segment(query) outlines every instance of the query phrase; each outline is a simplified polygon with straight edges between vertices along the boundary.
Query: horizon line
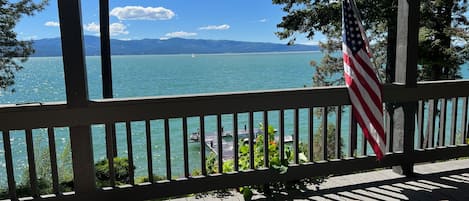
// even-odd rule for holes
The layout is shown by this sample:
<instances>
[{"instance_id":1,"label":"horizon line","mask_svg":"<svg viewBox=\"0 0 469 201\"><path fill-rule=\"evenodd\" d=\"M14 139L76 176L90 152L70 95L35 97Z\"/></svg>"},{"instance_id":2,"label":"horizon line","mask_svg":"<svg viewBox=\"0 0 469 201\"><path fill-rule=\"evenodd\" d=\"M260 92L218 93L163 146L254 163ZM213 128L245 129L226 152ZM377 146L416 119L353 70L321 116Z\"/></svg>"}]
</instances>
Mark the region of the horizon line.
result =
<instances>
[{"instance_id":1,"label":"horizon line","mask_svg":"<svg viewBox=\"0 0 469 201\"><path fill-rule=\"evenodd\" d=\"M319 44L296 43L292 45L288 45L288 42L284 43L276 42L256 41L235 40L233 39L213 39L193 38L174 37L166 39L154 38L130 39L120 39L112 38L109 40L128 41L135 41L150 40L154 40L165 41L173 39L196 40L218 41L233 41L237 42L258 43L279 44L283 45L292 46L298 45L311 46L319 46ZM48 40L53 39L60 39L61 37L62 36L57 36L55 37L51 37L36 39L29 39L29 42L30 41ZM84 34L83 36L83 40L85 40L85 37L92 37L101 39L101 37L100 36ZM27 38L22 40L28 40Z\"/></svg>"}]
</instances>

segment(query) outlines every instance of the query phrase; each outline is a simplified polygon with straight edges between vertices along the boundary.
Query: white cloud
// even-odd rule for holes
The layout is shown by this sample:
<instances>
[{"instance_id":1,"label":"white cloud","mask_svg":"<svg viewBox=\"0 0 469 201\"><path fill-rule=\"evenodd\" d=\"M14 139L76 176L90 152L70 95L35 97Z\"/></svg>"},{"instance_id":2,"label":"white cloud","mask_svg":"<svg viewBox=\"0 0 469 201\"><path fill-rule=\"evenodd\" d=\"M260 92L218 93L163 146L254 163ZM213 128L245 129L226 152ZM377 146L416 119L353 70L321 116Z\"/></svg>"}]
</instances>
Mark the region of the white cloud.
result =
<instances>
[{"instance_id":1,"label":"white cloud","mask_svg":"<svg viewBox=\"0 0 469 201\"><path fill-rule=\"evenodd\" d=\"M267 22L267 19L264 18L259 20L257 21L261 23Z\"/></svg>"},{"instance_id":2,"label":"white cloud","mask_svg":"<svg viewBox=\"0 0 469 201\"><path fill-rule=\"evenodd\" d=\"M226 24L222 24L224 25L211 25L203 27L199 27L199 30L226 30L230 28L230 26Z\"/></svg>"},{"instance_id":3,"label":"white cloud","mask_svg":"<svg viewBox=\"0 0 469 201\"><path fill-rule=\"evenodd\" d=\"M120 20L167 20L172 19L175 15L175 13L171 10L167 9L163 7L152 7L130 6L126 6L124 7L117 7L111 10L110 15L116 17Z\"/></svg>"},{"instance_id":4,"label":"white cloud","mask_svg":"<svg viewBox=\"0 0 469 201\"><path fill-rule=\"evenodd\" d=\"M130 33L127 31L127 27L124 24L120 23L113 23L109 25L110 36L126 35ZM86 31L96 33L94 34L99 35L100 31L100 25L94 22L84 25L84 30Z\"/></svg>"},{"instance_id":5,"label":"white cloud","mask_svg":"<svg viewBox=\"0 0 469 201\"><path fill-rule=\"evenodd\" d=\"M112 23L109 28L110 30L110 35L113 36L122 35L126 35L130 33L127 31L127 27L124 24L120 23Z\"/></svg>"},{"instance_id":6,"label":"white cloud","mask_svg":"<svg viewBox=\"0 0 469 201\"><path fill-rule=\"evenodd\" d=\"M177 32L173 32L165 34L165 37L167 38L182 37L180 38L195 36L197 35L197 33L189 32L179 31Z\"/></svg>"},{"instance_id":7,"label":"white cloud","mask_svg":"<svg viewBox=\"0 0 469 201\"><path fill-rule=\"evenodd\" d=\"M44 24L45 26L54 27L59 27L60 26L59 22L49 21Z\"/></svg>"},{"instance_id":8,"label":"white cloud","mask_svg":"<svg viewBox=\"0 0 469 201\"><path fill-rule=\"evenodd\" d=\"M100 33L100 25L94 22L87 24L85 24L83 28L84 28L84 30L89 32Z\"/></svg>"}]
</instances>

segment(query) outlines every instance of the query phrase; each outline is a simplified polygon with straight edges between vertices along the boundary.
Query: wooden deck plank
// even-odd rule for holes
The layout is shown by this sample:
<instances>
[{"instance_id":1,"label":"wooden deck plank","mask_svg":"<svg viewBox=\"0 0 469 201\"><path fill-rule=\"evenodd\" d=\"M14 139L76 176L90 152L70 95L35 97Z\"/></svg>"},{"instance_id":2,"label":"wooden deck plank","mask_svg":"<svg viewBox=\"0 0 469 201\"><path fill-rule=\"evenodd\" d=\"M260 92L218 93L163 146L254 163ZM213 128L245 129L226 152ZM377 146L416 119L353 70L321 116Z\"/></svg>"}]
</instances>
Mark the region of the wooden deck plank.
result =
<instances>
[{"instance_id":1,"label":"wooden deck plank","mask_svg":"<svg viewBox=\"0 0 469 201\"><path fill-rule=\"evenodd\" d=\"M331 177L326 180L326 182L320 185L318 190L311 186L304 190L285 193L276 195L271 198L261 194L255 194L253 200L263 201L266 200L354 200L388 200L392 201L397 200L469 200L469 166L469 159L453 160L444 162L421 164L415 166L415 177L406 177L395 173L388 169L362 173ZM233 191L233 196L223 197L208 197L194 200L244 200L241 194ZM180 201L185 199L175 199Z\"/></svg>"}]
</instances>

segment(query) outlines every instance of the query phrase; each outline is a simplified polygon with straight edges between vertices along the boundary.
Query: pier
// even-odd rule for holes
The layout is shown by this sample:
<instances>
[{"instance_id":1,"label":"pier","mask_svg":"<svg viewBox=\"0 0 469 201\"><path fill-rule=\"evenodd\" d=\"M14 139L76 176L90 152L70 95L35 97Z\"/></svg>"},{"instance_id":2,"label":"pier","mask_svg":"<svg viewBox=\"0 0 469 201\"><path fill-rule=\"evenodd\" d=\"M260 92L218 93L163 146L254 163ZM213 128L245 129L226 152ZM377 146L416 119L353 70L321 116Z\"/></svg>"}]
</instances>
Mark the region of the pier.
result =
<instances>
[{"instance_id":1,"label":"pier","mask_svg":"<svg viewBox=\"0 0 469 201\"><path fill-rule=\"evenodd\" d=\"M233 145L233 131L224 131L221 133L222 141L222 155L223 161L233 159L234 155ZM212 152L218 155L218 132L210 132L205 134L205 144L208 149ZM242 130L238 130L238 137L239 141L247 143L249 138L250 134L249 130L245 130L241 129ZM191 133L190 140L193 142L200 142L200 137L199 132ZM285 143L289 143L293 142L293 135L285 135L284 140ZM263 134L263 130L255 128L253 134L254 132L254 140L258 134ZM275 135L275 141L279 142L279 136Z\"/></svg>"}]
</instances>

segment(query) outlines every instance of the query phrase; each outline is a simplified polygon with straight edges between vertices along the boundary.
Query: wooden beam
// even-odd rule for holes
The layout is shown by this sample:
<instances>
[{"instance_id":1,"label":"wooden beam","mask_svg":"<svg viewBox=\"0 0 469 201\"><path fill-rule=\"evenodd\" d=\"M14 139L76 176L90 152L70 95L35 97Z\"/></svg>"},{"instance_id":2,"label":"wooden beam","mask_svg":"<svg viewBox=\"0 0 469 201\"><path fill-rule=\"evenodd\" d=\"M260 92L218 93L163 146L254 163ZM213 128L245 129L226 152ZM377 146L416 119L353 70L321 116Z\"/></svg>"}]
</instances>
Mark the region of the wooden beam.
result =
<instances>
[{"instance_id":1,"label":"wooden beam","mask_svg":"<svg viewBox=\"0 0 469 201\"><path fill-rule=\"evenodd\" d=\"M418 53L417 55L418 45L419 15L419 10L420 0L398 0L398 7L397 32L397 45L395 82L402 84L407 88L417 88L417 65ZM394 116L393 151L402 151L405 156L400 165L392 168L395 172L409 176L413 174L413 162L410 156L414 150L415 116L417 105L417 101L411 101L407 102L401 102L395 105Z\"/></svg>"},{"instance_id":2,"label":"wooden beam","mask_svg":"<svg viewBox=\"0 0 469 201\"><path fill-rule=\"evenodd\" d=\"M420 0L398 0L398 19L397 28L396 67L395 82L403 84L407 87L416 87L417 83L418 42L419 20L419 16Z\"/></svg>"},{"instance_id":3,"label":"wooden beam","mask_svg":"<svg viewBox=\"0 0 469 201\"><path fill-rule=\"evenodd\" d=\"M99 0L100 14L100 31L101 53L102 86L103 92L103 98L113 98L112 77L111 53L110 43L109 20L109 0Z\"/></svg>"},{"instance_id":4,"label":"wooden beam","mask_svg":"<svg viewBox=\"0 0 469 201\"><path fill-rule=\"evenodd\" d=\"M83 45L83 35L81 15L81 9L80 0L58 0L58 4L63 57L65 81L67 101L67 108L76 109L88 107L88 95L87 76L85 62L85 55ZM70 132L72 155L73 170L74 176L74 189L77 194L84 194L93 195L95 191L95 179L93 155L91 129L89 124L75 125L77 126L70 125Z\"/></svg>"},{"instance_id":5,"label":"wooden beam","mask_svg":"<svg viewBox=\"0 0 469 201\"><path fill-rule=\"evenodd\" d=\"M67 104L72 107L86 106L88 101L87 79L82 79L87 77L85 65L85 56L83 44L83 33L82 29L80 1L76 0L67 1L59 0L58 3L59 8L60 26L62 45L62 51L64 68L64 72L67 100Z\"/></svg>"},{"instance_id":6,"label":"wooden beam","mask_svg":"<svg viewBox=\"0 0 469 201\"><path fill-rule=\"evenodd\" d=\"M109 22L109 0L99 0L100 16L100 33L101 55L101 64L102 86L102 93L104 99L113 98L112 72L111 58L111 54ZM110 140L106 143L109 143L108 147L107 152L112 152L107 154L109 162L113 164L113 157L117 157L117 146L115 130L115 124L111 125L107 125L105 129L110 131L106 133L106 137Z\"/></svg>"}]
</instances>

